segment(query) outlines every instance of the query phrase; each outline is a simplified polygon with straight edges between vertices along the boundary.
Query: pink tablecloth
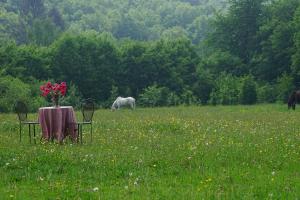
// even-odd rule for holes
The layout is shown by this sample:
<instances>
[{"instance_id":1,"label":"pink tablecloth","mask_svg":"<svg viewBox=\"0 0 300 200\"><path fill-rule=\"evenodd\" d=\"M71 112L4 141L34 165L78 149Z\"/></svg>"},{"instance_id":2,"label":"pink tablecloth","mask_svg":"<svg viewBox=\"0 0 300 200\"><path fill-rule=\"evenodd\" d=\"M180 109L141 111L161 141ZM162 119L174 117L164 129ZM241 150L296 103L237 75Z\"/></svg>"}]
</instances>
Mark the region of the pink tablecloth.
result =
<instances>
[{"instance_id":1,"label":"pink tablecloth","mask_svg":"<svg viewBox=\"0 0 300 200\"><path fill-rule=\"evenodd\" d=\"M75 142L77 138L76 121L76 117L72 106L61 106L59 107L43 107L39 109L38 120L42 128L42 137L47 140L52 139L50 140L57 139L60 143L66 136L70 135L71 139Z\"/></svg>"}]
</instances>

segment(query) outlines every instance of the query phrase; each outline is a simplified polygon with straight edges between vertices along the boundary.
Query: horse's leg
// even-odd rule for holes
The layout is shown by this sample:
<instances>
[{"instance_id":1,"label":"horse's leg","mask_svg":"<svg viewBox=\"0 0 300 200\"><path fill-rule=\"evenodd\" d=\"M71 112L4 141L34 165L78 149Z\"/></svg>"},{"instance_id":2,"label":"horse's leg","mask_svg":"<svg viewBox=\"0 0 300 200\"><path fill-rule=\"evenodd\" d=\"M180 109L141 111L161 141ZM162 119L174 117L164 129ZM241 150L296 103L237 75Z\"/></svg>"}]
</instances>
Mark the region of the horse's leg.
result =
<instances>
[{"instance_id":1,"label":"horse's leg","mask_svg":"<svg viewBox=\"0 0 300 200\"><path fill-rule=\"evenodd\" d=\"M292 106L293 110L295 110L296 104L293 104Z\"/></svg>"}]
</instances>

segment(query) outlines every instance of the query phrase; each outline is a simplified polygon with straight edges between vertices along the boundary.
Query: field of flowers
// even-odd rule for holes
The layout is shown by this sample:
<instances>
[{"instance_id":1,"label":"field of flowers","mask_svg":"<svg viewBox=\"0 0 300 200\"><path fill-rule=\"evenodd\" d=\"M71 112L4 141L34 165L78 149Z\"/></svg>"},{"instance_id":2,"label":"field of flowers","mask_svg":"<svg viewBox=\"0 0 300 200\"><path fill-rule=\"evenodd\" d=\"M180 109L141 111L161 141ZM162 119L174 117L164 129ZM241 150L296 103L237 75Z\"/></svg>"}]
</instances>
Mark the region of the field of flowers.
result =
<instances>
[{"instance_id":1,"label":"field of flowers","mask_svg":"<svg viewBox=\"0 0 300 200\"><path fill-rule=\"evenodd\" d=\"M13 114L0 114L0 199L181 199L299 199L300 195L300 109L295 111L288 111L285 105L259 105L257 106L178 107L170 108L138 108L134 111L124 109L116 112L111 112L107 110L97 110L94 117L94 128L93 143L89 141L89 127L84 127L84 144L73 144L68 140L62 145L55 143L45 143L29 144L29 138L27 132L23 133L22 143L19 142L17 117ZM37 114L30 114L31 119L37 118Z\"/></svg>"}]
</instances>

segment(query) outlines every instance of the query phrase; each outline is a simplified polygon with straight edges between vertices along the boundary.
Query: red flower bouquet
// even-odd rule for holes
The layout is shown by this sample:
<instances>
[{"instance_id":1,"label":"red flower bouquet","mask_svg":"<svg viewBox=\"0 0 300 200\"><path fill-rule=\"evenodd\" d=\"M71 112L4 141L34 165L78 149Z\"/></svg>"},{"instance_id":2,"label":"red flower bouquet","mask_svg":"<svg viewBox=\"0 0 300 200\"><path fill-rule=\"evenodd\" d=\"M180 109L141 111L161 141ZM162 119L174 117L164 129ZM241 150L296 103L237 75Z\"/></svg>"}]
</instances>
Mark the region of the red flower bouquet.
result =
<instances>
[{"instance_id":1,"label":"red flower bouquet","mask_svg":"<svg viewBox=\"0 0 300 200\"><path fill-rule=\"evenodd\" d=\"M44 85L40 86L40 91L42 92L42 96L47 97L50 93L51 97L51 98L55 106L58 106L58 103L60 95L63 96L65 96L67 88L66 82L62 82L59 84L55 83L55 84L50 83L52 82L48 82Z\"/></svg>"}]
</instances>

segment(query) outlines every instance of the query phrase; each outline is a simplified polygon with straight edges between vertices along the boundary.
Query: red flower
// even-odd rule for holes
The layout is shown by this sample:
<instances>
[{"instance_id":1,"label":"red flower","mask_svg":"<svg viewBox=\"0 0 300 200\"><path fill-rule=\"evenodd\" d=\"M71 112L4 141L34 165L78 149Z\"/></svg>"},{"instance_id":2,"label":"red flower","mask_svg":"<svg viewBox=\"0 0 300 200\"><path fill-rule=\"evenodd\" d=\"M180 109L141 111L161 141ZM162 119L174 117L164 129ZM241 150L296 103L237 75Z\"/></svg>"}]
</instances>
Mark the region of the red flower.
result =
<instances>
[{"instance_id":1,"label":"red flower","mask_svg":"<svg viewBox=\"0 0 300 200\"><path fill-rule=\"evenodd\" d=\"M50 89L51 87L52 89L52 85L51 82L47 82L46 85L46 87Z\"/></svg>"},{"instance_id":2,"label":"red flower","mask_svg":"<svg viewBox=\"0 0 300 200\"><path fill-rule=\"evenodd\" d=\"M66 82L62 82L61 84L56 84L58 83L53 84L50 82L48 82L44 85L40 86L40 90L42 93L41 95L45 97L49 94L53 97L53 96L58 95L59 95L59 91L62 96L65 96L67 88Z\"/></svg>"}]
</instances>

